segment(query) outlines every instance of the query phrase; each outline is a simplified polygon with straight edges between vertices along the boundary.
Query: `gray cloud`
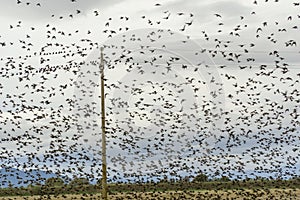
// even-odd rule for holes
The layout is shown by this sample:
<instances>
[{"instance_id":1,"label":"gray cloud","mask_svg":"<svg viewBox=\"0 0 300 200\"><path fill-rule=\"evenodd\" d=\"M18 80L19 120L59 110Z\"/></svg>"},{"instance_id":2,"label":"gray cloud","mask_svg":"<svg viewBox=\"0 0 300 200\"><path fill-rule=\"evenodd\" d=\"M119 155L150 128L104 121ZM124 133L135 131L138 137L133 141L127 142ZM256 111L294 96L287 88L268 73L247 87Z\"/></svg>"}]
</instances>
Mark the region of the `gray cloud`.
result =
<instances>
[{"instance_id":1,"label":"gray cloud","mask_svg":"<svg viewBox=\"0 0 300 200\"><path fill-rule=\"evenodd\" d=\"M207 6L208 9L206 10L215 11L216 13L220 13L222 15L226 15L224 16L229 17L233 16L236 17L239 15L248 14L250 13L252 9L248 6L245 6L240 3L239 3L236 1L222 1L220 2L216 2Z\"/></svg>"},{"instance_id":2,"label":"gray cloud","mask_svg":"<svg viewBox=\"0 0 300 200\"><path fill-rule=\"evenodd\" d=\"M248 6L246 6L239 2L235 1L231 1L229 0L212 2L207 0L202 1L192 0L187 1L183 0L177 0L169 3L163 4L160 10L163 11L169 10L171 12L191 12L196 15L198 20L200 21L207 22L208 19L212 17L214 13L219 13L225 17L238 17L238 15L248 14L250 13L252 9Z\"/></svg>"},{"instance_id":3,"label":"gray cloud","mask_svg":"<svg viewBox=\"0 0 300 200\"><path fill-rule=\"evenodd\" d=\"M175 41L170 41L166 39L168 35L159 34L164 36L161 43L157 44L159 47L165 44L169 48L182 50L180 52L174 51L180 56L193 63L198 61L194 60L195 56L191 50L203 48L212 49L221 51L212 59L216 65L222 65L227 66L223 69L215 69L220 75L210 72L211 67L207 69L202 64L199 68L199 74L186 73L181 75L182 70L177 70L181 79L177 78L176 81L178 84L185 82L185 78L194 78L194 82L190 87L184 86L180 87L185 91L179 95L174 100L170 98L165 97L166 101L164 101L160 104L155 104L150 108L154 110L149 116L150 122L155 124L151 126L146 123L143 124L139 122L146 119L144 118L139 121L135 119L145 113L147 117L149 113L143 112L144 107L140 107L133 105L134 101L143 96L146 100L151 99L144 94L151 92L148 88L152 87L163 86L161 82L175 82L175 79L170 79L169 76L162 76L163 68L155 71L160 76L151 74L148 68L152 66L146 64L139 68L146 72L142 76L136 69L129 73L125 71L123 63L117 66L115 70L107 70L106 74L110 82L116 79L122 82L119 89L120 93L117 93L117 89L112 90L111 95L107 96L108 101L106 105L111 114L108 115L108 119L111 120L108 129L110 132L111 136L118 136L118 139L110 138L108 143L112 145L108 151L108 155L115 158L118 154L127 159L126 161L134 161L135 165L130 166L129 162L124 162L124 160L118 161L111 160L111 164L115 164L116 171L121 171L122 164L126 166L125 172L137 171L134 168L138 166L136 162L142 162L141 169L145 172L149 171L144 164L149 164L146 162L161 160L166 163L171 162L182 153L189 159L188 165L194 164L193 161L194 157L189 157L192 153L187 147L193 145L201 157L203 152L208 149L214 153L211 157L203 154L204 160L213 160L208 164L222 166L223 161L219 163L213 159L216 154L219 153L218 149L212 150L210 149L219 147L230 154L232 153L236 154L243 153L247 150L256 145L257 140L265 139L273 143L269 146L275 150L278 145L272 139L281 137L284 139L279 144L285 146L281 149L283 153L287 146L289 141L289 147L298 149L299 145L295 139L291 144L290 140L286 140L276 128L280 126L287 130L289 126L294 125L297 129L287 134L296 138L299 128L298 123L293 118L297 113L297 102L299 99L299 93L296 91L300 84L296 81L298 76L296 75L300 71L296 68L296 64L299 63L298 54L298 47L294 46L285 47L285 42L291 39L299 40L299 36L296 33L297 29L291 29L296 23L291 20L288 21L284 13L283 18L279 17L280 11L283 7L271 7L275 10L270 14L266 15L267 9L260 8L262 12L257 11L257 15L249 15L254 7L250 4L246 6L237 1L229 0L210 1L206 0L199 1L193 0L186 1L180 0L174 0L165 3L161 2L162 6L152 7L146 7L146 4L138 5L138 1L134 2L128 1L123 1L127 8L123 10L131 14L128 27L132 28L141 26L145 29L139 29L141 33L147 34L146 30L147 24L139 24L135 17L139 19L141 14L152 20L159 20L166 15L161 14L168 9L172 14L169 21L165 22L173 30L178 30L177 26L183 24L185 20L193 20L188 17L190 12L194 13L194 20L193 27L187 27L187 31L191 31L191 35L195 37L195 42L200 45L194 46L185 46L190 43L182 43L182 40L185 40L185 34L180 37L175 37ZM24 19L34 23L51 19L53 13L56 17L63 16L67 17L71 13L76 13L77 8L84 14L90 12L94 9L98 9L100 13L105 10L111 17L123 9L122 4L118 4L121 0L104 1L88 0L79 0L75 3L71 3L70 0L52 0L51 3L42 1L40 8L34 4L27 6L24 2L18 5L13 1L6 1L0 0L1 4L1 10L3 18L20 19ZM82 117L85 113L93 111L92 109L88 110L89 107L84 107L95 102L99 103L97 99L98 95L96 85L99 78L97 73L95 77L87 76L78 78L77 81L81 81L88 86L92 86L91 81L96 84L89 91L84 87L73 90L79 103L75 105L80 109L71 110L76 114L80 113L82 118L78 117L79 122L75 121L78 124L87 129L83 137L78 140L78 147L91 147L93 152L98 152L96 143L99 138L98 131L99 126L94 126L99 115L95 112L93 117ZM164 129L171 130L171 126L166 123L159 124L157 120L162 119L171 121L174 119L168 116L169 112L173 116L185 122L182 126L183 129L176 129L176 134L168 138L173 145L172 149L179 149L183 147L181 150L169 155L164 149L151 149L152 155L146 157L144 146L156 144L156 140L149 142L145 139L140 141L136 140L141 153L132 156L133 149L133 145L129 143L127 150L123 150L118 144L122 144L129 136L123 135L123 133L133 127L132 135L137 135L141 134L140 130L141 124L145 127L141 130L144 131L142 137L146 138L145 134L147 134L147 138L154 138L159 136L159 138L167 138L167 134L161 136L155 133L161 131L159 125L164 125ZM226 102L220 102L225 104L223 112L228 114L221 115L229 118L230 120L226 126L228 129L221 134L217 131L212 131L208 132L209 127L209 123L217 121L211 115L218 114L215 108L222 104L212 104L218 100L212 100L207 97L210 88L205 90L203 81L207 82L211 86L212 82L216 82L216 75L221 76L221 81L217 80L217 84L222 81L224 90L222 93L227 97L230 93L232 98L225 98ZM273 56L269 56L269 52L275 50L280 51L280 55L284 58L283 62L290 64L292 61L293 66L288 72L284 74L278 69L270 76L258 76L254 73L259 72L260 64L267 64L266 72L274 69L274 61L280 59ZM74 78L74 75L67 74L63 72L59 71L59 78L53 78L49 74L46 76L49 80L43 85L49 89L48 82L54 86L58 92L60 84L66 85L68 79ZM2 96L0 96L1 101L9 101L5 94L14 94L20 91L13 91L10 87L17 86L18 78L11 78L0 82L4 87ZM83 27L81 25L75 25L76 18L71 25L69 20L63 21L61 27L67 29L68 26L73 26L83 32L87 28L92 30L94 24L99 22L88 16L84 22L87 27ZM125 120L124 116L126 117L128 113L123 114L120 108L111 106L109 100L111 97L119 97L117 102L121 104L125 102L129 104L132 112L134 116ZM162 55L166 60L162 60L162 65L170 58L165 56L173 52L166 52L156 51L154 54L137 55L136 61L140 61L148 60L155 56ZM49 93L45 92L26 96L27 105L35 104L43 106L40 102L42 97ZM55 110L57 106L62 105L67 109L66 99L62 98L57 96L50 99L53 103L49 105ZM10 103L10 107L5 109L1 108L4 114L0 115L2 121L13 121L13 115L8 113L7 109L11 110L17 107ZM30 129L31 124L23 122L25 120L19 120L22 125L22 130L17 130L16 134L21 135L23 130L27 130L31 134L35 134L35 128ZM62 119L71 115L67 110L62 110L60 115L55 116L52 120L60 124L64 124ZM256 151L249 151L245 157L239 156L244 163L256 153L261 150L266 145L262 142ZM140 95L128 95L123 91L130 92L133 87L139 87L146 91ZM112 38L113 44L120 45L128 45L122 42L123 38L123 33L117 37ZM233 30L240 23L243 30L237 32L241 35L239 36L232 36L228 33ZM235 54L241 54L239 58L240 62L239 64L236 58L235 62L226 60L230 53ZM189 103L194 101L204 106L202 110L193 110L190 106ZM217 43L215 39L222 41L230 41L228 48L223 48L223 43L220 44L220 48L215 47ZM79 130L72 130L63 132L63 137L70 138ZM199 89L197 94L206 95L205 97L197 99L192 96L192 89ZM69 40L77 42L72 34L73 39L64 38L57 40L65 45L68 45ZM174 108L167 110L163 110L163 106L165 102L174 103ZM40 33L37 38L32 37L33 41L42 43L43 29L40 29ZM256 37L257 33L257 28L262 26L263 21L268 21L268 26L262 27L263 31L259 32L260 37ZM23 117L34 119L34 114L38 112L34 110L32 114L27 116L26 112L17 114ZM14 124L8 123L1 129L9 132L14 126ZM46 140L50 133L45 130L43 137L40 136L41 140L45 138L45 147L48 147L48 141ZM228 135L228 131L232 131L232 133L242 141L244 140L247 143L239 143L239 140L234 141L232 136ZM165 91L176 94L177 90L165 84ZM38 121L38 125L42 126L49 123L49 117ZM90 54L91 58L84 61L98 60L99 52L95 52L95 55ZM110 28L117 22L117 26L126 26L123 22L124 21L112 21ZM226 143L231 137L230 144L233 145L230 151L226 151ZM272 43L266 38L274 33L272 38L276 39L278 43ZM223 136L220 142L213 146L215 142L214 136L219 136ZM201 72L205 71L213 75L203 77L209 80L203 80ZM253 68L248 67L243 70L239 70L239 65L253 65ZM18 46L13 46L13 55L18 56ZM25 90L24 85L18 85L22 92L30 93L29 89ZM247 137L243 134L242 129L253 131ZM130 39L133 32L137 37L137 31L127 32L127 39ZM192 135L183 135L180 140L176 141L177 136L182 135L183 132L188 132ZM65 98L71 98L73 93L66 90ZM276 120L271 117L283 112L282 117ZM203 38L202 29L209 35L209 40ZM10 38L19 38L18 35L8 32ZM151 85L142 81L151 80L158 83ZM277 31L280 27L289 30L285 33ZM30 79L31 83L40 82L36 77ZM6 144L8 149L18 147L17 145ZM186 16L177 16L176 12L185 12ZM91 70L87 67L82 67L84 74ZM129 40L127 40L130 45L135 45L139 47L140 45ZM185 108L184 115L177 111L182 107ZM154 45L152 41L147 43L142 43L143 46ZM181 69L181 65L173 65L174 73L175 74L176 67ZM51 113L48 108L40 112L41 113ZM180 105L177 102L182 99L188 99ZM263 113L267 113L270 121L263 117ZM94 110L99 111L100 105L96 104ZM252 62L248 62L246 58L252 58L256 60ZM204 116L204 108L211 113ZM19 102L18 96L14 96L13 101ZM227 57L223 57L220 52L224 50ZM213 14L218 13L223 17L218 18ZM271 105L274 104L283 107L279 109ZM54 58L49 63L55 64L57 62ZM284 102L284 95L291 98ZM279 21L279 25L275 25L273 19ZM245 15L245 19L241 20L239 15ZM293 11L290 14L296 17L297 13ZM65 59L61 58L60 63L66 63ZM225 159L229 159L226 154L221 154ZM218 26L219 21L225 24L223 26ZM252 135L257 136L260 132L259 138L255 139ZM244 49L248 49L250 53L244 53ZM139 82L136 83L131 80L136 78ZM217 29L222 29L223 32L217 33ZM86 97L87 92L94 95ZM262 154L260 158L262 160L266 154ZM249 45L251 43L256 45L250 48ZM30 64L30 61L26 61L24 65ZM196 117L193 117L187 114L195 114ZM285 155L296 157L296 155L290 154ZM116 123L120 127L113 128ZM204 58L197 57L201 62ZM281 92L274 93L278 88ZM159 95L166 95L162 91ZM31 99L34 99L33 103L29 103ZM278 155L275 159L282 159ZM161 165L157 164L151 167L156 167ZM19 29L19 32L23 34L22 29ZM243 47L238 47L242 44L246 45ZM90 36L80 35L85 38ZM113 113L117 110L120 114ZM203 146L203 141L208 142ZM59 79L62 75L65 79ZM210 167L212 172L215 168ZM83 43L76 43L80 46ZM109 51L106 48L105 54ZM34 126L37 126L36 119ZM168 144L167 139L164 145ZM134 158L139 155L141 158ZM72 59L77 59L75 55ZM288 76L291 80L286 80ZM129 88L125 90L125 85ZM147 101L143 103L153 103ZM261 128L256 128L259 126L264 126ZM64 131L64 127L59 128ZM197 131L201 129L201 134ZM152 133L156 135L148 136ZM69 147L71 143L66 143ZM195 169L201 167L197 165ZM139 124L135 125L136 120ZM106 11L112 7L109 12ZM248 25L246 29L244 24ZM127 49L132 46L126 46ZM160 78L163 81L156 80ZM252 164L258 167L258 164ZM128 5L127 2L133 3ZM156 2L151 3L153 6ZM197 83L200 79L202 82ZM93 128L96 130L89 131ZM291 86L293 82L295 86ZM256 115L254 111L258 111ZM73 89L68 87L68 90ZM206 123L205 119L209 120ZM144 39L141 41L148 41ZM150 87L143 87L145 85ZM80 108L87 108L84 110ZM133 83L138 85L134 86ZM161 108L159 111L157 108ZM5 138L7 135L3 135ZM30 149L33 151L36 149ZM112 59L111 55L109 58ZM200 113L195 113L196 111Z\"/></svg>"},{"instance_id":4,"label":"gray cloud","mask_svg":"<svg viewBox=\"0 0 300 200\"><path fill-rule=\"evenodd\" d=\"M36 2L32 2L28 5L24 2L18 4L14 1L5 1L1 0L1 5L0 10L2 17L5 17L23 19L36 20L36 21L49 19L52 15L63 16L68 16L71 14L76 14L77 10L79 10L83 13L87 12L93 8L98 7L100 13L103 9L122 1L120 0L101 1L95 0L78 0L73 3L69 0L60 0L44 1L40 3L39 7Z\"/></svg>"}]
</instances>

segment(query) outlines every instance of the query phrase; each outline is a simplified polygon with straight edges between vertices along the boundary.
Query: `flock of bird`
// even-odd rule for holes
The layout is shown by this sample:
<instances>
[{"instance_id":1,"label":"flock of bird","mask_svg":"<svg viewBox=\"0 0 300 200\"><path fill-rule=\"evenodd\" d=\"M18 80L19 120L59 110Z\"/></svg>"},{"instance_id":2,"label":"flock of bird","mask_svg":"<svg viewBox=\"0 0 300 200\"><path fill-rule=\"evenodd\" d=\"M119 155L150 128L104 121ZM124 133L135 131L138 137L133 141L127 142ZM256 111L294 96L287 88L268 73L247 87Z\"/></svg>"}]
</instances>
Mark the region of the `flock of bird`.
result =
<instances>
[{"instance_id":1,"label":"flock of bird","mask_svg":"<svg viewBox=\"0 0 300 200\"><path fill-rule=\"evenodd\" d=\"M84 31L78 27L73 31L63 29L51 21L75 20L83 15L84 11L77 9L67 15L51 14L49 22L41 27L28 26L29 22L18 21L9 25L5 33L0 33L0 51L7 51L12 48L20 55L0 56L0 98L1 168L16 168L22 170L38 169L71 177L76 176L86 177L93 182L101 177L101 123L99 82L100 76L100 47L104 45L105 84L108 170L109 182L158 180L165 176L179 180L186 175L192 177L201 172L213 177L226 176L235 179L260 176L287 178L299 175L300 163L299 105L300 101L299 81L300 75L297 57L299 52L297 36L300 18L293 10L285 18L271 19L260 14L256 9L261 5L271 4L274 8L279 1L255 1L249 7L254 9L244 15L231 17L238 24L231 26L226 24L226 15L220 13L211 13L210 30L200 30L195 37L190 30L199 26L197 13L191 12L167 10L169 6L162 3L153 4L153 9L161 13L157 17L142 15L138 18L127 16L112 16L104 21L99 10L92 10L92 16L102 20L104 28L101 32L107 39L103 44L94 39L96 32L91 29ZM43 7L43 3L17 0L17 6ZM287 2L290 9L299 10L299 2ZM23 35L19 38L8 38L9 30ZM36 32L42 32L46 42L42 44L36 37ZM140 22L141 29L131 29L136 19ZM27 177L34 183L42 177ZM71 38L81 38L76 42L67 42ZM2 180L9 181L9 175L3 175ZM168 24L175 21L177 25L169 28ZM27 28L28 32L17 31L22 28ZM19 185L27 179L20 177ZM77 4L77 0L71 0L69 4ZM256 14L261 17L262 22L257 21Z\"/></svg>"}]
</instances>

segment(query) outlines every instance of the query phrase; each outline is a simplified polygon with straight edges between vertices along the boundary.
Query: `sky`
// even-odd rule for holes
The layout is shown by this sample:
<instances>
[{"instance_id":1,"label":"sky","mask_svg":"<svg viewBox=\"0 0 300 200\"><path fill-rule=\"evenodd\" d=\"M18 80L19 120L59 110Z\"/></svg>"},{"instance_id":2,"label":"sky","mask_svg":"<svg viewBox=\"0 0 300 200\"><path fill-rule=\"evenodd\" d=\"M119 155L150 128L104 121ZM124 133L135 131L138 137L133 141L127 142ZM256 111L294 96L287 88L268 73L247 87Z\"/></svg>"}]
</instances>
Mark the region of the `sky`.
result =
<instances>
[{"instance_id":1,"label":"sky","mask_svg":"<svg viewBox=\"0 0 300 200\"><path fill-rule=\"evenodd\" d=\"M193 176L201 171L213 177L223 175L235 178L262 176L289 177L300 174L299 106L299 21L299 4L293 1L273 0L256 1L218 0L211 1L181 0L142 1L134 0L92 1L75 0L53 1L1 1L0 64L0 126L2 154L1 167L7 166L23 169L35 169L48 170L71 176L87 176L92 180L101 177L101 133L99 79L100 47L104 47L105 78L108 172L110 181L146 179L165 176L170 177Z\"/></svg>"}]
</instances>

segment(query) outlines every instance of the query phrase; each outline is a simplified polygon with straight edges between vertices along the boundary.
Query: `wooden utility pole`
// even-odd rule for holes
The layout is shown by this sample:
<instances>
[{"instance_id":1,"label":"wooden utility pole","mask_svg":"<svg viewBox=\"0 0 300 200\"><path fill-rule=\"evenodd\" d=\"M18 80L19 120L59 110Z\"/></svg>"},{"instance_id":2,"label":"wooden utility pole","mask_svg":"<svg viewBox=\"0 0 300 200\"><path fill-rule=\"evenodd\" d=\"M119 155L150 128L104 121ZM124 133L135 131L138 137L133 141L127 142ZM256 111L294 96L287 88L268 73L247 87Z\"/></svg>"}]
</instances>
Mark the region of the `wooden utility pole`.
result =
<instances>
[{"instance_id":1,"label":"wooden utility pole","mask_svg":"<svg viewBox=\"0 0 300 200\"><path fill-rule=\"evenodd\" d=\"M107 200L107 171L106 152L106 140L105 121L105 102L104 83L104 67L103 52L104 48L102 47L101 47L100 61L100 65L101 83L101 107L102 125L102 199Z\"/></svg>"}]
</instances>

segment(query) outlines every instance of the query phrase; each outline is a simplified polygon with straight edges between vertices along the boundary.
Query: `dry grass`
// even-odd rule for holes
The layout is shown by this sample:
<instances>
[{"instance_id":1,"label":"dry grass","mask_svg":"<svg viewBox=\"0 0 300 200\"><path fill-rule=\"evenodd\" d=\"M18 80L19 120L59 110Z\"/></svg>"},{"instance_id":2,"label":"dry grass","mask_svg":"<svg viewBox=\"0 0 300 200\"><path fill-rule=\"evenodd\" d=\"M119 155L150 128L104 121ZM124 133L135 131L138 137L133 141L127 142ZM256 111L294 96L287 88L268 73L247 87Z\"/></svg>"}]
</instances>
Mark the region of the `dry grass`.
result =
<instances>
[{"instance_id":1,"label":"dry grass","mask_svg":"<svg viewBox=\"0 0 300 200\"><path fill-rule=\"evenodd\" d=\"M122 193L110 194L108 200L120 200L122 199L127 200L131 199L140 200L172 200L184 200L182 199L191 200L198 200L202 199L207 200L223 200L228 199L245 200L249 199L265 200L270 199L274 200L278 199L279 200L290 199L295 200L300 199L300 189L272 189L268 190L234 190L220 191L213 190L189 191L185 192L179 191L155 192L149 192L141 193L143 192ZM48 199L59 200L77 200L90 199L101 200L101 194L96 194L92 195L88 194L86 195L70 195L48 196L39 196L17 197L0 197L0 200L44 200Z\"/></svg>"}]
</instances>

